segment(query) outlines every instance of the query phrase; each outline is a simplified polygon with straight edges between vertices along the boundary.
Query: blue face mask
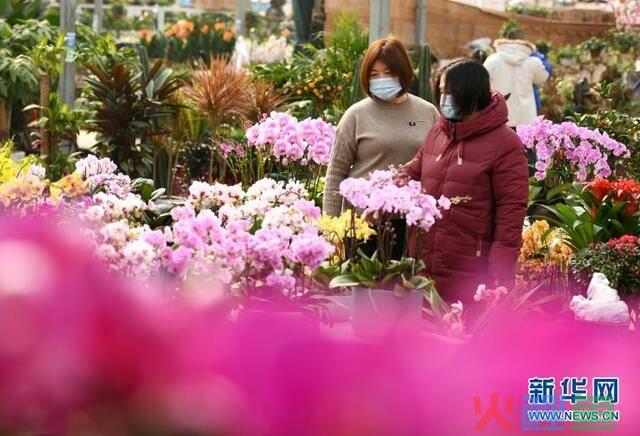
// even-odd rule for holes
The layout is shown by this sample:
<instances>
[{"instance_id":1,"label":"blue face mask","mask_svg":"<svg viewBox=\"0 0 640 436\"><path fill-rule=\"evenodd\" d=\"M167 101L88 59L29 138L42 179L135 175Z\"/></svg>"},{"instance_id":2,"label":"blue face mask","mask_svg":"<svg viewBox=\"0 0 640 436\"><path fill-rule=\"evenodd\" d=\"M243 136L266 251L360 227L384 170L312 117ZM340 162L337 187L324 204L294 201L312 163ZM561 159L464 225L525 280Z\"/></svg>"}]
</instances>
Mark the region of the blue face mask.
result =
<instances>
[{"instance_id":1,"label":"blue face mask","mask_svg":"<svg viewBox=\"0 0 640 436\"><path fill-rule=\"evenodd\" d=\"M396 98L401 91L402 91L402 87L398 79L394 77L382 77L384 78L371 79L370 84L369 91L376 97L382 100L386 101L390 101Z\"/></svg>"},{"instance_id":2,"label":"blue face mask","mask_svg":"<svg viewBox=\"0 0 640 436\"><path fill-rule=\"evenodd\" d=\"M461 119L458 108L456 106L451 95L449 94L442 94L440 101L440 108L444 117L450 121L458 121Z\"/></svg>"}]
</instances>

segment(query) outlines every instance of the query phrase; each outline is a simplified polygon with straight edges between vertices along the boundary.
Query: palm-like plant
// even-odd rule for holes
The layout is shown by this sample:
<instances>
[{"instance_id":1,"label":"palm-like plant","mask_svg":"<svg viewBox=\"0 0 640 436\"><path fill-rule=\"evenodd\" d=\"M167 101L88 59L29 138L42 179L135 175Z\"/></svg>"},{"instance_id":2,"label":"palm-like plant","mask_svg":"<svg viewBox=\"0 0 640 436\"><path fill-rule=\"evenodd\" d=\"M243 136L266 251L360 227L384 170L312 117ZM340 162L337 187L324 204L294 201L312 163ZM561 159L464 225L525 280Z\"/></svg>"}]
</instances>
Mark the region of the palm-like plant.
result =
<instances>
[{"instance_id":1,"label":"palm-like plant","mask_svg":"<svg viewBox=\"0 0 640 436\"><path fill-rule=\"evenodd\" d=\"M196 108L207 114L214 137L222 123L229 122L236 118L245 119L251 115L254 110L254 101L248 77L246 73L237 69L222 58L212 58L209 66L200 61L196 63L196 67L192 72L192 81L184 87L184 93L188 100L194 103Z\"/></svg>"},{"instance_id":2,"label":"palm-like plant","mask_svg":"<svg viewBox=\"0 0 640 436\"><path fill-rule=\"evenodd\" d=\"M149 124L144 118L144 109L139 101L140 87L139 82L135 81L131 72L126 68L124 64L118 63L109 68L98 65L87 64L86 66L92 73L94 77L87 78L86 82L91 92L91 100L97 101L99 105L92 120L90 120L91 129L98 133L98 152L102 155L108 156L122 168L126 173L149 177L152 164L152 149L150 144L141 141L142 130L148 128Z\"/></svg>"},{"instance_id":3,"label":"palm-like plant","mask_svg":"<svg viewBox=\"0 0 640 436\"><path fill-rule=\"evenodd\" d=\"M255 102L248 76L244 71L238 70L226 60L222 58L212 58L209 66L200 61L196 63L196 67L191 74L191 82L186 85L183 90L187 101L193 103L197 109L206 114L208 118L213 142L215 142L222 124L249 119L255 111ZM210 150L210 158L208 174L209 179L213 179L216 164L214 146ZM219 161L217 166L221 168L219 176L224 177L225 169L224 163Z\"/></svg>"},{"instance_id":4,"label":"palm-like plant","mask_svg":"<svg viewBox=\"0 0 640 436\"><path fill-rule=\"evenodd\" d=\"M152 176L154 161L154 140L168 131L162 126L175 112L176 106L172 101L173 96L182 83L181 78L175 75L171 69L163 68L163 60L158 60L150 66L145 52L140 51L141 69L138 73L122 63L116 63L109 68L99 64L85 64L94 76L87 79L91 100L97 104L94 119L90 121L93 130L99 133L98 142L98 151L103 155L108 156L126 172L133 176L148 177Z\"/></svg>"},{"instance_id":5,"label":"palm-like plant","mask_svg":"<svg viewBox=\"0 0 640 436\"><path fill-rule=\"evenodd\" d=\"M151 65L145 48L140 48L139 53L141 70L137 77L143 94L142 98L145 110L145 114L152 124L154 134L164 134L168 133L167 129L163 127L161 121L165 121L176 112L177 106L175 102L176 91L181 88L183 84L182 77L174 73L173 69L163 68L164 60L157 60Z\"/></svg>"},{"instance_id":6,"label":"palm-like plant","mask_svg":"<svg viewBox=\"0 0 640 436\"><path fill-rule=\"evenodd\" d=\"M258 122L263 114L269 114L273 111L278 111L282 109L288 98L285 92L275 87L273 83L269 82L257 81L253 83L253 87L255 104L255 110L251 121Z\"/></svg>"}]
</instances>

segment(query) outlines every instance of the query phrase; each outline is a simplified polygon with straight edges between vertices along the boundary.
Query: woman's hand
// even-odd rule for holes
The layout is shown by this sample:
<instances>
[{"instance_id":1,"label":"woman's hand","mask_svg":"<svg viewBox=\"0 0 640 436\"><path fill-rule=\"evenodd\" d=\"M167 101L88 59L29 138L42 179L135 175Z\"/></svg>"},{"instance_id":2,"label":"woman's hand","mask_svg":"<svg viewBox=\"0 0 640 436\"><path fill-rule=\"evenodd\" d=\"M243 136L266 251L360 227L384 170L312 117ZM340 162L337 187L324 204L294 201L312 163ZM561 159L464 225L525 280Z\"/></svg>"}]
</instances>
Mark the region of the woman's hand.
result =
<instances>
[{"instance_id":1,"label":"woman's hand","mask_svg":"<svg viewBox=\"0 0 640 436\"><path fill-rule=\"evenodd\" d=\"M411 180L410 176L406 173L402 172L397 175L393 180L393 182L397 185L395 186L401 187L405 186Z\"/></svg>"},{"instance_id":2,"label":"woman's hand","mask_svg":"<svg viewBox=\"0 0 640 436\"><path fill-rule=\"evenodd\" d=\"M369 226L374 226L376 223L379 217L379 212L377 211L368 211L363 214L362 219L366 221Z\"/></svg>"}]
</instances>

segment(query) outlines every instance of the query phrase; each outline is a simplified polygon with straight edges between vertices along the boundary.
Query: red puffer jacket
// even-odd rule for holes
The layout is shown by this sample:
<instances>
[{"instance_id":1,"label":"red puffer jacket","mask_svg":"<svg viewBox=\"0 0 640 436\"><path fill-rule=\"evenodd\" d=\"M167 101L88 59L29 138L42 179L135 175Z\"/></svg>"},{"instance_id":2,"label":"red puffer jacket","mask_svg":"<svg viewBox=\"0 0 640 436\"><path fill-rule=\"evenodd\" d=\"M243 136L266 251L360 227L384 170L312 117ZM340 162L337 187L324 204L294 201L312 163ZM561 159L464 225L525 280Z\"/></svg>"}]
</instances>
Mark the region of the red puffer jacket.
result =
<instances>
[{"instance_id":1,"label":"red puffer jacket","mask_svg":"<svg viewBox=\"0 0 640 436\"><path fill-rule=\"evenodd\" d=\"M505 99L495 92L489 105L470 121L451 123L442 117L428 134L423 145L415 157L404 169L413 180L420 180L425 191L432 196L469 197L466 202L451 207L426 235L421 244L421 252L429 274L434 278L439 292L445 299L470 301L478 284L483 283L492 286L496 282L509 287L513 285L528 197L528 166L524 147L516 133L507 126L508 111ZM416 253L416 236L414 232L410 242L410 253Z\"/></svg>"}]
</instances>

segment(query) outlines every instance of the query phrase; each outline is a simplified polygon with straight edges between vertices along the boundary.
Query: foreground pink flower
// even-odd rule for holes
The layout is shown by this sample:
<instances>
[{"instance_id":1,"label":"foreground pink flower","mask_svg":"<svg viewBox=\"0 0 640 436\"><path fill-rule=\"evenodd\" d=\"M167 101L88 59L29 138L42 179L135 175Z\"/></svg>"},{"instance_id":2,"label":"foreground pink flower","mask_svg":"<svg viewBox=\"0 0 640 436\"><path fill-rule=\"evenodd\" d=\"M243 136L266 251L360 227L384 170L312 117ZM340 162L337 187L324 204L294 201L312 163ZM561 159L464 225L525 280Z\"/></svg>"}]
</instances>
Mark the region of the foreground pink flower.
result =
<instances>
[{"instance_id":1,"label":"foreground pink flower","mask_svg":"<svg viewBox=\"0 0 640 436\"><path fill-rule=\"evenodd\" d=\"M139 283L123 281L104 271L92 257L87 243L79 238L74 226L56 226L56 233L36 220L0 220L0 328L0 428L4 434L213 435L331 435L414 436L427 427L429 435L472 435L490 409L495 394L498 409L513 434L520 433L523 402L531 376L619 376L623 398L619 406L622 421L615 423L616 434L635 434L640 426L639 400L640 376L636 365L640 357L636 336L611 333L568 319L522 318L508 313L495 317L483 335L463 343L422 335L389 336L377 341L358 340L340 330L325 330L303 317L265 311L243 313L234 320L228 316L228 300L196 303L185 295L167 299L163 286L150 282L151 292L140 292ZM495 418L481 428L487 435L504 432ZM274 287L288 280L285 276L266 279ZM452 320L463 312L462 305L452 305Z\"/></svg>"},{"instance_id":2,"label":"foreground pink flower","mask_svg":"<svg viewBox=\"0 0 640 436\"><path fill-rule=\"evenodd\" d=\"M489 288L484 284L480 284L477 289L474 295L474 301L478 302L485 301L491 306L495 305L502 297L508 294L508 290L505 286L500 286L493 289Z\"/></svg>"},{"instance_id":3,"label":"foreground pink flower","mask_svg":"<svg viewBox=\"0 0 640 436\"><path fill-rule=\"evenodd\" d=\"M465 324L463 318L464 309L462 301L458 301L450 306L450 311L444 314L442 320L447 326L448 330L447 332L450 336L455 337L460 337L464 336L465 330Z\"/></svg>"}]
</instances>

